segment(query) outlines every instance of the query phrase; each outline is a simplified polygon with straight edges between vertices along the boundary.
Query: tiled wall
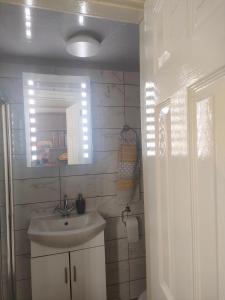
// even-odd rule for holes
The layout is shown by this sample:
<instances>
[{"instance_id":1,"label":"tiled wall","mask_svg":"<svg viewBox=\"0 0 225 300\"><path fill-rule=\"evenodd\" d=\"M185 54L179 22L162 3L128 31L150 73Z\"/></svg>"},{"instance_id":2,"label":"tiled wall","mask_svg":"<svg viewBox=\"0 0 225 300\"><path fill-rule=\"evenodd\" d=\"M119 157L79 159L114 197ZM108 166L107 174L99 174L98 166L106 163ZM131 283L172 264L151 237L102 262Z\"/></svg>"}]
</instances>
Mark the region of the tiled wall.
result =
<instances>
[{"instance_id":1,"label":"tiled wall","mask_svg":"<svg viewBox=\"0 0 225 300\"><path fill-rule=\"evenodd\" d=\"M55 207L61 196L66 194L72 199L76 198L78 192L82 192L87 199L87 208L98 209L108 221L105 232L106 252L107 287L109 300L121 299L122 300L135 299L145 289L145 254L143 208L143 192L136 196L140 199L131 205L132 213L138 216L141 236L139 243L128 244L126 231L121 221L121 211L125 204L118 200L115 182L116 178L117 166L118 136L126 118L128 124L140 131L139 82L139 73L134 73L80 69L71 69L52 66L15 65L0 63L0 88L11 104L13 156L13 173L15 217L16 263L16 275L18 300L30 300L30 266L29 259L30 249L27 234L27 230L32 211L44 208ZM87 75L91 77L93 122L94 164L85 166L68 166L60 168L26 168L25 153L25 141L22 84L22 71L29 72L70 75Z\"/></svg>"}]
</instances>

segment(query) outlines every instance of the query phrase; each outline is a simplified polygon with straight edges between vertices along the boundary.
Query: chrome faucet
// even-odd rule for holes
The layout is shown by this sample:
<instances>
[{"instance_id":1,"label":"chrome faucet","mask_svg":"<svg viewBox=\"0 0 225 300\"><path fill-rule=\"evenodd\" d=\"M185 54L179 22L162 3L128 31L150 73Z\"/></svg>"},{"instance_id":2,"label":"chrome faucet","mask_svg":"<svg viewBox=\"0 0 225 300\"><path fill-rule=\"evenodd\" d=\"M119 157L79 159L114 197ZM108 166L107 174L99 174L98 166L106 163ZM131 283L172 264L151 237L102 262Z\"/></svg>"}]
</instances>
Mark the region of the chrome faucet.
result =
<instances>
[{"instance_id":1,"label":"chrome faucet","mask_svg":"<svg viewBox=\"0 0 225 300\"><path fill-rule=\"evenodd\" d=\"M73 204L70 208L67 195L64 195L63 201L63 205L62 206L62 202L60 199L60 204L55 208L55 212L56 211L62 215L63 216L69 216L73 210L74 208Z\"/></svg>"}]
</instances>

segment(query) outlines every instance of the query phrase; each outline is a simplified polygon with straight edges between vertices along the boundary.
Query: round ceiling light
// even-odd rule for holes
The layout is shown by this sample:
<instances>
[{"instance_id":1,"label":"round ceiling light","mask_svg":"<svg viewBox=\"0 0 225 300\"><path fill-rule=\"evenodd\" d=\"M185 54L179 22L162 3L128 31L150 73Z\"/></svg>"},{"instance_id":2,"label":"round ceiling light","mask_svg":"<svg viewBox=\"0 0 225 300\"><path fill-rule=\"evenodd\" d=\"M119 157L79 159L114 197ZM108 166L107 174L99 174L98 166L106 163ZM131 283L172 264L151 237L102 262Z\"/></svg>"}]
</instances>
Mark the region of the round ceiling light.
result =
<instances>
[{"instance_id":1,"label":"round ceiling light","mask_svg":"<svg viewBox=\"0 0 225 300\"><path fill-rule=\"evenodd\" d=\"M100 42L91 36L82 34L83 35L78 35L70 39L66 42L66 49L68 53L74 56L84 58L95 56L98 52L100 47Z\"/></svg>"}]
</instances>

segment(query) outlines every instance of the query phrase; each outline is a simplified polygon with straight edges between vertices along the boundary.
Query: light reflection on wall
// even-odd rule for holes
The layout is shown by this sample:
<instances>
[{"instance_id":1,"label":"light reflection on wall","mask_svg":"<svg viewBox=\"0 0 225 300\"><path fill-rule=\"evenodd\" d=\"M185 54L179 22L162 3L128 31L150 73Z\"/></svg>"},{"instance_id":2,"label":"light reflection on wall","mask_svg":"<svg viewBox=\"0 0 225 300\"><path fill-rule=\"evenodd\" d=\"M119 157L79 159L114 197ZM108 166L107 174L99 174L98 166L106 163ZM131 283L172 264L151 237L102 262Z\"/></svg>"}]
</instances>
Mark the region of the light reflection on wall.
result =
<instances>
[{"instance_id":1,"label":"light reflection on wall","mask_svg":"<svg viewBox=\"0 0 225 300\"><path fill-rule=\"evenodd\" d=\"M155 156L156 152L155 137L155 113L156 97L156 93L155 84L152 82L146 82L145 87L145 110L146 140L147 156Z\"/></svg>"},{"instance_id":2,"label":"light reflection on wall","mask_svg":"<svg viewBox=\"0 0 225 300\"><path fill-rule=\"evenodd\" d=\"M185 90L181 90L175 94L171 100L171 148L172 156L186 156L187 154L187 103L186 105L187 101L186 91Z\"/></svg>"},{"instance_id":3,"label":"light reflection on wall","mask_svg":"<svg viewBox=\"0 0 225 300\"><path fill-rule=\"evenodd\" d=\"M212 98L208 98L201 101L197 102L196 107L197 129L197 150L198 156L200 159L204 159L210 155L211 151L211 145L213 144L212 140L213 140L213 123L212 102Z\"/></svg>"},{"instance_id":4,"label":"light reflection on wall","mask_svg":"<svg viewBox=\"0 0 225 300\"><path fill-rule=\"evenodd\" d=\"M169 106L166 106L161 109L158 119L159 117L158 124L158 152L160 157L164 157L166 155L167 149L167 136L166 136L168 128L167 127L166 120L167 114L168 114L170 110Z\"/></svg>"}]
</instances>

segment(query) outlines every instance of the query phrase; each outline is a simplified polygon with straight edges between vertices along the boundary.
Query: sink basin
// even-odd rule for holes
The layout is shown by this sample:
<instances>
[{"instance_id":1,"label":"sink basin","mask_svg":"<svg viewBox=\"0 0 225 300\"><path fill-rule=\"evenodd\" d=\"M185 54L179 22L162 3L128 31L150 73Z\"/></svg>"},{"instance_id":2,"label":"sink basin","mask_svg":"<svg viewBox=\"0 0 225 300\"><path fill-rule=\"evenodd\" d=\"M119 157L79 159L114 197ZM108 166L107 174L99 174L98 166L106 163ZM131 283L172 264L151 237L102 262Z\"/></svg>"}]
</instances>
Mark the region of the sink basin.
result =
<instances>
[{"instance_id":1,"label":"sink basin","mask_svg":"<svg viewBox=\"0 0 225 300\"><path fill-rule=\"evenodd\" d=\"M46 216L35 217L31 219L31 222L28 231L28 235L30 240L46 246L61 248L66 248L76 246L85 243L93 238L104 229L105 225L105 221L99 213L95 212L90 212L83 215L77 215L73 214L68 217L63 217L59 215L54 214Z\"/></svg>"}]
</instances>

